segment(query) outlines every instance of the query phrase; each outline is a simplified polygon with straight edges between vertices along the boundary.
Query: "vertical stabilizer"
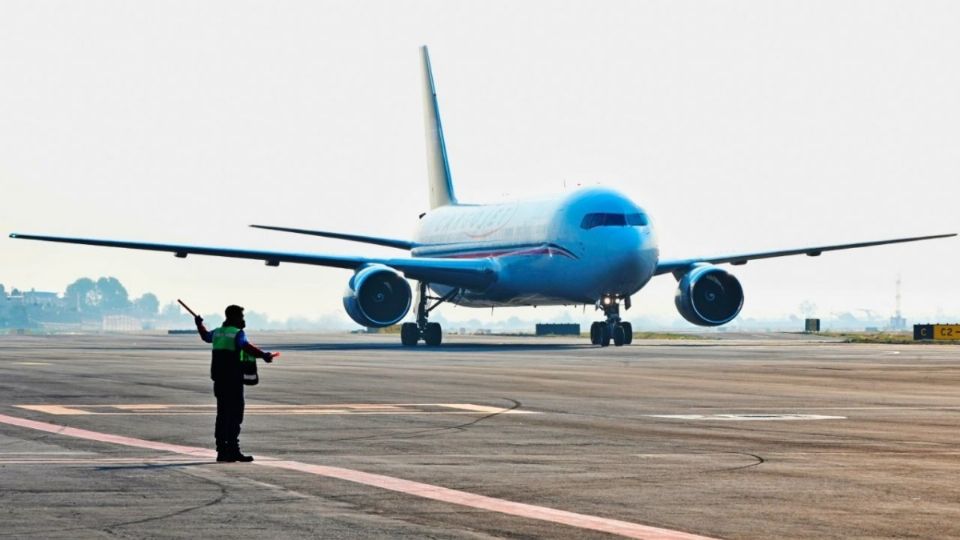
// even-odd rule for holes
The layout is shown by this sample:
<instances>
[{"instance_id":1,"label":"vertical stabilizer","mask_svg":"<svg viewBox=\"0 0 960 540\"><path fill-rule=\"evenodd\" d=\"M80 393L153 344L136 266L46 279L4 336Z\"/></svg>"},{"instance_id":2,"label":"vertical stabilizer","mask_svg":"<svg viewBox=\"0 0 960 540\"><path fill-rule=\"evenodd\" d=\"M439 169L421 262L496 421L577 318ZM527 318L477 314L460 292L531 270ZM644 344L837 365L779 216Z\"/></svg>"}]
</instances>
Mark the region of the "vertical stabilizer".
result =
<instances>
[{"instance_id":1,"label":"vertical stabilizer","mask_svg":"<svg viewBox=\"0 0 960 540\"><path fill-rule=\"evenodd\" d=\"M421 46L422 75L423 79L424 113L427 165L430 203L431 209L441 206L456 204L443 133L437 102L437 97L427 47Z\"/></svg>"}]
</instances>

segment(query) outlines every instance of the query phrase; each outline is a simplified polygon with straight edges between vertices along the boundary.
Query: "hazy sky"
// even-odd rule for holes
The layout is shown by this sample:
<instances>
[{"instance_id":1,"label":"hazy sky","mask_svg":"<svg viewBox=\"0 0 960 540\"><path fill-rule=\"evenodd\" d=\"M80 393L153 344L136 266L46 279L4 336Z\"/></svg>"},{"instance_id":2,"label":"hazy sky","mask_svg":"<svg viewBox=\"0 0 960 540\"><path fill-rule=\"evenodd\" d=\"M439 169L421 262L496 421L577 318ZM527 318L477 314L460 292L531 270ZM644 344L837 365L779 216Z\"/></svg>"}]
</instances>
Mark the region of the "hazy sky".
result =
<instances>
[{"instance_id":1,"label":"hazy sky","mask_svg":"<svg viewBox=\"0 0 960 540\"><path fill-rule=\"evenodd\" d=\"M278 317L342 313L340 299L348 271L286 264L270 269L260 262L50 244L7 239L9 231L309 252L396 256L395 250L246 228L261 223L409 238L427 197L417 46L429 44L457 194L463 202L491 202L600 184L621 190L647 209L657 226L664 256L686 256L960 231L960 3L954 1L556 2L316 2L0 1L0 244L0 284L60 291L77 276L117 276L135 296L152 290L164 303L180 296L207 313L234 302ZM818 304L820 316L863 308L891 313L896 276L902 274L904 314L920 318L960 312L960 241L953 239L752 263L733 269L746 290L745 317L793 314L804 299ZM674 280L662 275L635 297L632 314L672 316ZM450 319L485 318L490 311L448 307L441 310ZM494 315L538 316L530 310L503 310Z\"/></svg>"}]
</instances>

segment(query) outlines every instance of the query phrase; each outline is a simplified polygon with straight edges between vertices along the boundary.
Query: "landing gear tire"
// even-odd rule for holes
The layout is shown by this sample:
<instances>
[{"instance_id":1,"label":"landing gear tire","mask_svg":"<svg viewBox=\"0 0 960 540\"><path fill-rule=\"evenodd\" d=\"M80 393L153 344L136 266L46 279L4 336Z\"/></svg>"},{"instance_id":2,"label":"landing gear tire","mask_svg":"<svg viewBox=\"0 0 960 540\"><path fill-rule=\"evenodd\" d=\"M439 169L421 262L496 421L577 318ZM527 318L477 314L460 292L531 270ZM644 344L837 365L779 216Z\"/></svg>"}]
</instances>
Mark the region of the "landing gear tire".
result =
<instances>
[{"instance_id":1,"label":"landing gear tire","mask_svg":"<svg viewBox=\"0 0 960 540\"><path fill-rule=\"evenodd\" d=\"M606 347L609 346L611 338L610 326L604 322L600 322L598 325L598 343L596 343L602 347Z\"/></svg>"},{"instance_id":2,"label":"landing gear tire","mask_svg":"<svg viewBox=\"0 0 960 540\"><path fill-rule=\"evenodd\" d=\"M612 338L615 346L619 347L624 345L626 340L625 334L625 330L622 324L616 324L613 328Z\"/></svg>"},{"instance_id":3,"label":"landing gear tire","mask_svg":"<svg viewBox=\"0 0 960 540\"><path fill-rule=\"evenodd\" d=\"M418 285L419 296L416 309L416 323L404 323L401 327L401 342L403 346L415 346L421 338L427 346L439 346L442 341L442 329L440 323L430 323L427 319L429 312L444 302L453 300L463 292L459 289L452 289L441 297L428 297L428 283L420 281ZM435 300L434 304L428 307L428 300Z\"/></svg>"},{"instance_id":4,"label":"landing gear tire","mask_svg":"<svg viewBox=\"0 0 960 540\"><path fill-rule=\"evenodd\" d=\"M442 341L442 331L440 323L427 323L423 334L423 338L427 346L439 346Z\"/></svg>"},{"instance_id":5,"label":"landing gear tire","mask_svg":"<svg viewBox=\"0 0 960 540\"><path fill-rule=\"evenodd\" d=\"M416 323L403 323L401 326L401 342L403 346L412 347L417 345L420 337L420 333Z\"/></svg>"},{"instance_id":6,"label":"landing gear tire","mask_svg":"<svg viewBox=\"0 0 960 540\"><path fill-rule=\"evenodd\" d=\"M599 322L592 322L590 329L590 336L591 344L596 345L600 344L599 326L602 324Z\"/></svg>"},{"instance_id":7,"label":"landing gear tire","mask_svg":"<svg viewBox=\"0 0 960 540\"><path fill-rule=\"evenodd\" d=\"M633 340L633 333L632 324L628 322L623 322L619 324L623 329L625 337L623 345L630 345Z\"/></svg>"}]
</instances>

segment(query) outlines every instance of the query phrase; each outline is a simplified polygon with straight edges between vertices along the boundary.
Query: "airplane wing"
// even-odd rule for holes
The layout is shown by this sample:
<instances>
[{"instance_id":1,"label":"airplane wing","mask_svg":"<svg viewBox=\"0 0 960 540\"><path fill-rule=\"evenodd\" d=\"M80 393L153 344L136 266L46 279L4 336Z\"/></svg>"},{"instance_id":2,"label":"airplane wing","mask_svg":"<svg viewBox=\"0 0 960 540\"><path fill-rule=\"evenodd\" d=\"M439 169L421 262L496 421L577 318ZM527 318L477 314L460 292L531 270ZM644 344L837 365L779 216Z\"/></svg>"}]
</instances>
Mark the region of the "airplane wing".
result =
<instances>
[{"instance_id":1,"label":"airplane wing","mask_svg":"<svg viewBox=\"0 0 960 540\"><path fill-rule=\"evenodd\" d=\"M784 250L724 255L711 257L659 260L655 275L673 272L685 272L690 266L698 263L717 264L728 263L734 265L742 265L751 260L771 258L805 254L809 256L818 256L827 251L843 250L890 244L918 241L931 239L944 238L956 236L956 233L894 239L838 245L819 246Z\"/></svg>"},{"instance_id":2,"label":"airplane wing","mask_svg":"<svg viewBox=\"0 0 960 540\"><path fill-rule=\"evenodd\" d=\"M169 252L180 258L184 258L188 255L202 255L259 260L265 261L268 266L278 266L281 262L325 266L355 270L369 264L382 264L398 270L410 279L457 287L479 289L484 288L497 280L498 264L490 259L398 258L372 258L301 253L291 253L169 244L163 244L96 239L33 235L13 233L10 238L152 251Z\"/></svg>"},{"instance_id":3,"label":"airplane wing","mask_svg":"<svg viewBox=\"0 0 960 540\"><path fill-rule=\"evenodd\" d=\"M410 250L417 246L417 244L409 241L377 237L373 237L341 233L274 226L260 225L249 225L254 228L303 234L344 240L372 244L401 249Z\"/></svg>"}]
</instances>

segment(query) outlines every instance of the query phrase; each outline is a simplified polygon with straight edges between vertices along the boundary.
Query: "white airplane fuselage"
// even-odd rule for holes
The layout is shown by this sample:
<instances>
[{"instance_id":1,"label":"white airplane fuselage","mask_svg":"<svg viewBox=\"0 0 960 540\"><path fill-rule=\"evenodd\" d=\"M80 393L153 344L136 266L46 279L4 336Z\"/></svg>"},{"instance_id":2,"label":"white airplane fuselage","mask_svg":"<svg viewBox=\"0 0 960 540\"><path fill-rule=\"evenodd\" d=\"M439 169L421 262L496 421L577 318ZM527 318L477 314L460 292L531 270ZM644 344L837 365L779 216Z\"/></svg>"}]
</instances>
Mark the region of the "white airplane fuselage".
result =
<instances>
[{"instance_id":1,"label":"white airplane fuselage","mask_svg":"<svg viewBox=\"0 0 960 540\"><path fill-rule=\"evenodd\" d=\"M488 258L499 265L497 281L484 290L464 290L451 301L470 307L591 304L604 296L628 297L643 287L655 273L659 254L653 226L642 209L625 196L609 189L589 188L555 197L487 205L454 205L435 208L422 217L415 238L417 245L412 251L413 257L435 257L461 259ZM451 291L451 287L431 285L431 289L441 296Z\"/></svg>"}]
</instances>

